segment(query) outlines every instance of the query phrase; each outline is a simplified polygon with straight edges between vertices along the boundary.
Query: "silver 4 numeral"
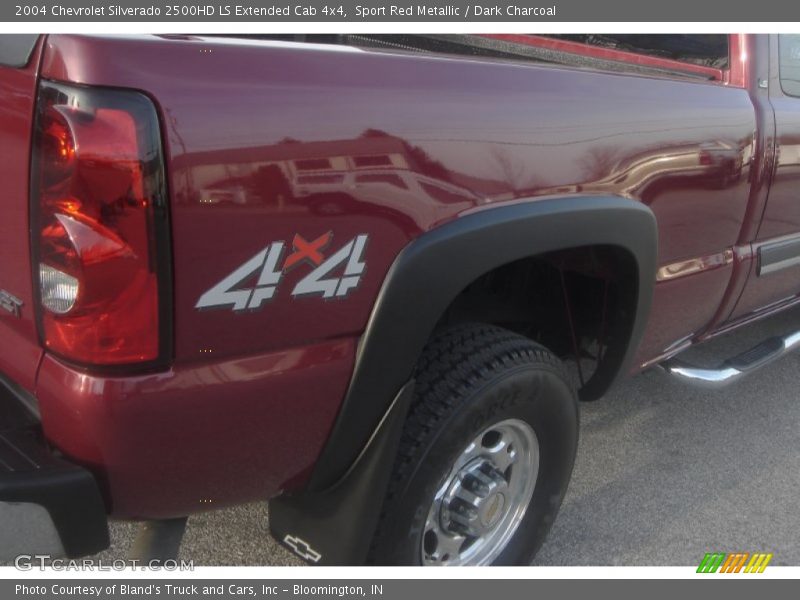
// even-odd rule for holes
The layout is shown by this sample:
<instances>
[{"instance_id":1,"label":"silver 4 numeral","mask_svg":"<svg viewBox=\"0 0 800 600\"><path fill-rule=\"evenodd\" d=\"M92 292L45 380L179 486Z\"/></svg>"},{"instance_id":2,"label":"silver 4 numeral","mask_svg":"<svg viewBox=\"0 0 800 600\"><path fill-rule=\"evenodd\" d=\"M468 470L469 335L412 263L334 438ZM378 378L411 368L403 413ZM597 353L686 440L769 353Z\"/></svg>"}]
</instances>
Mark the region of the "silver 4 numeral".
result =
<instances>
[{"instance_id":1,"label":"silver 4 numeral","mask_svg":"<svg viewBox=\"0 0 800 600\"><path fill-rule=\"evenodd\" d=\"M292 292L292 297L320 294L323 298L344 297L359 284L365 268L363 257L368 235L363 234L357 236L328 258L296 284ZM344 264L344 272L341 277L329 277L330 273Z\"/></svg>"},{"instance_id":2,"label":"silver 4 numeral","mask_svg":"<svg viewBox=\"0 0 800 600\"><path fill-rule=\"evenodd\" d=\"M218 308L232 305L233 311L239 311L247 309L258 309L264 301L272 299L283 272L277 267L283 254L284 242L280 241L271 244L243 264L202 295L195 306L196 309ZM237 285L259 271L261 271L255 288L235 289Z\"/></svg>"}]
</instances>

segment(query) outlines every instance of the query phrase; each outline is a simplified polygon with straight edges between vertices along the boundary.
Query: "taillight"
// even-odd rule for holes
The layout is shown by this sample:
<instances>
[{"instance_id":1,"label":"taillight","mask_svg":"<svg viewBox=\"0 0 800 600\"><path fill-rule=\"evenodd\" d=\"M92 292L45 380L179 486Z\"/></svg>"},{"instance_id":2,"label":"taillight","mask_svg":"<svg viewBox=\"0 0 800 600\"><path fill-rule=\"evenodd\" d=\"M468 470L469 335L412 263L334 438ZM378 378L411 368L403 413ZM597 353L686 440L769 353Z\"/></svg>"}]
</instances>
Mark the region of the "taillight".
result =
<instances>
[{"instance_id":1,"label":"taillight","mask_svg":"<svg viewBox=\"0 0 800 600\"><path fill-rule=\"evenodd\" d=\"M125 365L135 363L161 363L167 358L169 338L169 265L168 230L164 170L157 116L151 100L137 92L68 86L43 81L39 89L32 164L32 242L34 258L34 281L38 288L40 334L46 349L70 361L84 365Z\"/></svg>"}]
</instances>

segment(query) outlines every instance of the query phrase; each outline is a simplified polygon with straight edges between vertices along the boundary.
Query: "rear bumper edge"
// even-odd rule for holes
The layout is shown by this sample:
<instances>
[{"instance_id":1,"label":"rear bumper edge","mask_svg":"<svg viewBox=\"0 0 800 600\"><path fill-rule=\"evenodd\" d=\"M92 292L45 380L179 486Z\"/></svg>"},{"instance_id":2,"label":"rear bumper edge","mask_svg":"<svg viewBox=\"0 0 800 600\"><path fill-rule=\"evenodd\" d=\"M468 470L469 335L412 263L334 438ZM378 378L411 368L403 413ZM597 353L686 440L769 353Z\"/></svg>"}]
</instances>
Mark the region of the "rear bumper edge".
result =
<instances>
[{"instance_id":1,"label":"rear bumper edge","mask_svg":"<svg viewBox=\"0 0 800 600\"><path fill-rule=\"evenodd\" d=\"M89 471L54 454L44 440L39 422L8 386L0 386L0 542L0 560L10 560L21 554L48 554L54 557L60 556L77 557L98 552L109 545L106 511L97 483Z\"/></svg>"}]
</instances>

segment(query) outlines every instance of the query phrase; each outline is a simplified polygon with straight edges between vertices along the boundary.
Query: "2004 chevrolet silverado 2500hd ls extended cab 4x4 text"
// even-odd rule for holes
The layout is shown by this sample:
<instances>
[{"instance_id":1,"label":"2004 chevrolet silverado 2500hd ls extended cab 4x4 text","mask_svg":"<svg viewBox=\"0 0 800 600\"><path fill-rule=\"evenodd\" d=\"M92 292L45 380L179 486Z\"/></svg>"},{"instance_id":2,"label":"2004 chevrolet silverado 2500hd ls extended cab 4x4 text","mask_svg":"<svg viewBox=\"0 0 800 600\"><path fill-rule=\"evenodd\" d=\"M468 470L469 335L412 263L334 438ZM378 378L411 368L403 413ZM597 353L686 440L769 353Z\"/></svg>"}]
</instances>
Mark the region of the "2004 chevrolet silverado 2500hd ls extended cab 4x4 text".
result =
<instances>
[{"instance_id":1,"label":"2004 chevrolet silverado 2500hd ls extended cab 4x4 text","mask_svg":"<svg viewBox=\"0 0 800 600\"><path fill-rule=\"evenodd\" d=\"M0 44L0 178L4 183L0 225L0 534L5 557L37 551L78 557L105 547L109 517L175 524L192 512L269 498L272 534L309 562L323 564L523 564L531 561L556 516L573 468L578 430L578 400L599 399L616 379L655 365L696 385L725 385L797 346L800 334L789 331L713 368L698 368L675 357L687 347L797 303L800 285L800 38L788 35L564 36L306 36L300 37L4 36ZM144 554L163 551L156 541Z\"/></svg>"}]
</instances>

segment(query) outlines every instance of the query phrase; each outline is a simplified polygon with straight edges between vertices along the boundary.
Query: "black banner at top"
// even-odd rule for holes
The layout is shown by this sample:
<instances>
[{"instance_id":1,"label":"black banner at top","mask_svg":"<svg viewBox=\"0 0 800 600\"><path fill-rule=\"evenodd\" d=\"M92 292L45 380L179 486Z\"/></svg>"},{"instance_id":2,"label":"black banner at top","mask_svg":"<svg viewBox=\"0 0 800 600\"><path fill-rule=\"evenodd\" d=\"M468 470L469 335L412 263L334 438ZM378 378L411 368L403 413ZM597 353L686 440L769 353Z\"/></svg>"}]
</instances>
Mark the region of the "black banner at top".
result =
<instances>
[{"instance_id":1,"label":"black banner at top","mask_svg":"<svg viewBox=\"0 0 800 600\"><path fill-rule=\"evenodd\" d=\"M0 21L7 22L222 22L228 23L271 22L562 22L781 22L800 20L800 4L785 0L702 2L695 0L671 0L667 2L644 2L640 0L536 0L493 1L455 0L193 0L10 0L0 3Z\"/></svg>"}]
</instances>

